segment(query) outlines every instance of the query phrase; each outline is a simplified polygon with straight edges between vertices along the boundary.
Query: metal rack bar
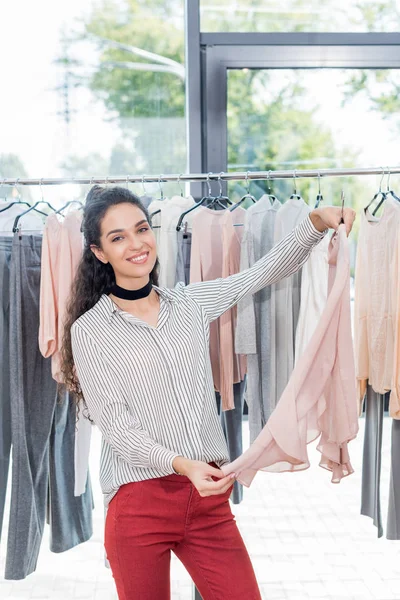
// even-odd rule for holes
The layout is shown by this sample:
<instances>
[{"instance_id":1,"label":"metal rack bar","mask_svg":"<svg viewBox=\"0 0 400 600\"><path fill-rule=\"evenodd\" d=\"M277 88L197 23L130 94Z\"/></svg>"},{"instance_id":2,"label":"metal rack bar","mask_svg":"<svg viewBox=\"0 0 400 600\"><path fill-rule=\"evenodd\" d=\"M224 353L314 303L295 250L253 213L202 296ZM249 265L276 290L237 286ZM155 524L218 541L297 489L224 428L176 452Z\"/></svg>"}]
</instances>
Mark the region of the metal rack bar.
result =
<instances>
[{"instance_id":1,"label":"metal rack bar","mask_svg":"<svg viewBox=\"0 0 400 600\"><path fill-rule=\"evenodd\" d=\"M172 181L176 182L195 181L212 181L219 180L223 181L238 180L261 180L288 179L358 176L369 175L396 174L400 173L400 166L392 167L354 168L343 169L281 170L236 172L204 173L146 175L89 177L75 178L4 178L0 180L0 186L11 185L38 186L45 185L79 184L83 185L98 184L151 183L149 182L162 183Z\"/></svg>"}]
</instances>

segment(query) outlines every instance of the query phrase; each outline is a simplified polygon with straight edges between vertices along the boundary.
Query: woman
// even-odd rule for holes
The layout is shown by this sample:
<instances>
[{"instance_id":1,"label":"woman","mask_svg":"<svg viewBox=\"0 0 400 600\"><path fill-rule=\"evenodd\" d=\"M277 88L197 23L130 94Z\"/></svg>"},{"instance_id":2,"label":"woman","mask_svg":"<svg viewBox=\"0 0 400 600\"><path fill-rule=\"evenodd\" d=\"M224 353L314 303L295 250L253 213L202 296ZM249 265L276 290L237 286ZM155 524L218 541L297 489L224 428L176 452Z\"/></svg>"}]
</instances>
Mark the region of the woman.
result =
<instances>
[{"instance_id":1,"label":"woman","mask_svg":"<svg viewBox=\"0 0 400 600\"><path fill-rule=\"evenodd\" d=\"M231 277L188 285L179 284L172 290L158 287L156 243L147 212L137 197L125 189L94 186L89 192L84 210L83 227L85 246L71 298L63 345L63 373L68 386L83 402L90 417L102 432L101 483L108 509L105 530L105 546L120 600L167 600L170 596L170 551L174 551L190 573L204 600L261 599L251 562L230 510L229 497L235 475L224 477L219 468L229 461L226 444L217 414L209 353L209 324L244 297L298 270L329 227L336 229L341 221L341 209L330 207L313 210L307 219L251 268ZM354 211L345 208L343 216L349 233L355 217Z\"/></svg>"}]
</instances>

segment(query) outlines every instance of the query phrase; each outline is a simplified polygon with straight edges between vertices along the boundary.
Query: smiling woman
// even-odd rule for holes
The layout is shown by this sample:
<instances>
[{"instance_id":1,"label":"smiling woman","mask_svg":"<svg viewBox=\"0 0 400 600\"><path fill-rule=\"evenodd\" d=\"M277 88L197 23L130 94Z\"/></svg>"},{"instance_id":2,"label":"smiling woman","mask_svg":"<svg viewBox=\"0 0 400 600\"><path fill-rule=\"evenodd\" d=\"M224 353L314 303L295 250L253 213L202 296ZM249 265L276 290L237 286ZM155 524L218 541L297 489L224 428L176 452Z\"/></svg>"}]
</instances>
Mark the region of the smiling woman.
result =
<instances>
[{"instance_id":1,"label":"smiling woman","mask_svg":"<svg viewBox=\"0 0 400 600\"><path fill-rule=\"evenodd\" d=\"M354 218L353 210L328 207L316 209L287 236L251 267L229 277L185 285L179 282L172 290L157 285L157 247L147 212L135 196L123 188L104 189L96 187L91 190L84 210L83 227L85 242L84 252L69 304L69 318L65 326L63 354L63 372L69 389L85 402L89 414L103 434L100 478L106 506L105 547L120 598L170 599L170 555L172 550L187 568L204 600L260 600L260 594L252 565L229 505L229 497L236 474L224 475L221 468L229 462L227 445L216 408L209 347L210 324L245 297L299 270L316 244L325 236L327 226L337 229L342 218L350 231Z\"/></svg>"},{"instance_id":2,"label":"smiling woman","mask_svg":"<svg viewBox=\"0 0 400 600\"><path fill-rule=\"evenodd\" d=\"M147 210L136 196L126 189L117 187L104 189L100 186L93 186L88 194L84 210L83 228L85 240L84 251L69 304L65 326L62 351L63 359L63 371L66 382L77 395L78 401L81 396L80 387L75 373L71 342L71 326L80 316L92 308L100 299L103 294L110 294L116 297L118 287L128 290L139 290L148 284L158 285L158 264L156 244ZM138 298L139 305L134 309L145 318L147 314L152 323L155 319L154 310L150 316L141 306ZM152 308L157 307L158 297L154 290L151 293ZM132 308L120 298L117 306L124 310Z\"/></svg>"}]
</instances>

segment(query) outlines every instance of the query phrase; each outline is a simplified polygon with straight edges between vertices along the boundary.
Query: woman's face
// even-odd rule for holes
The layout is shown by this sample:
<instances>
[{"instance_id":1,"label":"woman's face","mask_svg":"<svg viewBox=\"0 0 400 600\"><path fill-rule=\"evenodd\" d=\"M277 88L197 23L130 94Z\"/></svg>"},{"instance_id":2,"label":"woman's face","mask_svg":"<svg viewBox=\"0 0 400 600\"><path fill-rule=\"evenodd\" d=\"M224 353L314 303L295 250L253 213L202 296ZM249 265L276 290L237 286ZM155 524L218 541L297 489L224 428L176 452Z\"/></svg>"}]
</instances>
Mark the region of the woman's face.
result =
<instances>
[{"instance_id":1,"label":"woman's face","mask_svg":"<svg viewBox=\"0 0 400 600\"><path fill-rule=\"evenodd\" d=\"M105 214L101 224L100 248L93 245L91 249L99 260L104 263L110 263L113 268L117 284L123 287L132 288L133 279L138 279L134 283L134 290L146 285L157 258L157 250L155 236L142 210L133 204L124 202L110 207Z\"/></svg>"}]
</instances>

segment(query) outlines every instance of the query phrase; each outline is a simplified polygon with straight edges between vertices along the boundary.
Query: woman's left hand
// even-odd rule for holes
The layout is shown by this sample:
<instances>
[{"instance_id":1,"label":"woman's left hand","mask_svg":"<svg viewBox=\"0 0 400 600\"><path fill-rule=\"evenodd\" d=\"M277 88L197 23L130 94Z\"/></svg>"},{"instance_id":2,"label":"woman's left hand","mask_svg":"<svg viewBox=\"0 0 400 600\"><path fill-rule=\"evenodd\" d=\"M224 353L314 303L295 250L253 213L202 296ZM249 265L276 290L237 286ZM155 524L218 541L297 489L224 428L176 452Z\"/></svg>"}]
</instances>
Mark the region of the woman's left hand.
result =
<instances>
[{"instance_id":1,"label":"woman's left hand","mask_svg":"<svg viewBox=\"0 0 400 600\"><path fill-rule=\"evenodd\" d=\"M328 206L315 209L310 213L310 217L316 229L322 232L329 228L337 230L343 217L344 223L346 227L346 232L348 236L352 228L356 216L356 212L350 208L345 208Z\"/></svg>"}]
</instances>

